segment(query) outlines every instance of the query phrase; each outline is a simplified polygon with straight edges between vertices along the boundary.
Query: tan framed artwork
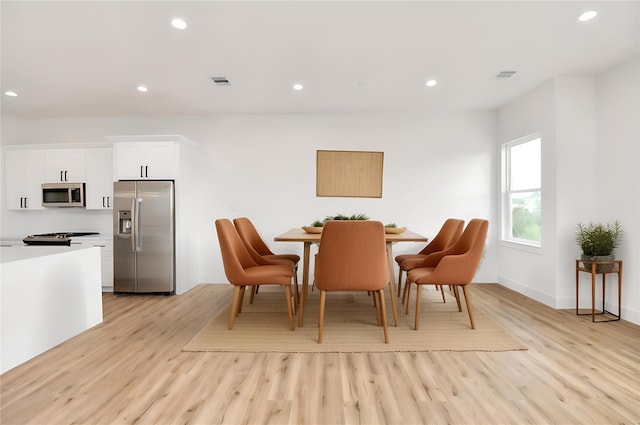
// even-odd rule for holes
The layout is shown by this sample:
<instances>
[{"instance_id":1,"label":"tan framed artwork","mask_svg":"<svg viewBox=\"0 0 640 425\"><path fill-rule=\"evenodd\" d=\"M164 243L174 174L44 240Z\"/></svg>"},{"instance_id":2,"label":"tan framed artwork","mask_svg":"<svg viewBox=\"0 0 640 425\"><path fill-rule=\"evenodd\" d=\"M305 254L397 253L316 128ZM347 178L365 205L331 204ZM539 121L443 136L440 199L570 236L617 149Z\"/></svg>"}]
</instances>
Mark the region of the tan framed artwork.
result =
<instances>
[{"instance_id":1,"label":"tan framed artwork","mask_svg":"<svg viewBox=\"0 0 640 425\"><path fill-rule=\"evenodd\" d=\"M384 152L317 150L317 156L316 195L320 197L363 197L382 198L382 193Z\"/></svg>"}]
</instances>

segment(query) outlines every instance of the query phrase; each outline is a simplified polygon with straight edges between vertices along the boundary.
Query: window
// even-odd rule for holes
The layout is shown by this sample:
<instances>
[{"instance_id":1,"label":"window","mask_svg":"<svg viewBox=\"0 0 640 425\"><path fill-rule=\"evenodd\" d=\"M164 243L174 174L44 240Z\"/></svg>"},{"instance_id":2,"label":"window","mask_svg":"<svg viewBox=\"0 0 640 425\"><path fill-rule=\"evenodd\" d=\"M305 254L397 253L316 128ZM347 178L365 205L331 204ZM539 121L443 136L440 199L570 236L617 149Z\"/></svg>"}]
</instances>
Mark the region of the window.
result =
<instances>
[{"instance_id":1,"label":"window","mask_svg":"<svg viewBox=\"0 0 640 425\"><path fill-rule=\"evenodd\" d=\"M507 143L503 147L503 239L513 242L537 246L541 246L541 213L542 209L541 200L541 138L537 135L533 135Z\"/></svg>"}]
</instances>

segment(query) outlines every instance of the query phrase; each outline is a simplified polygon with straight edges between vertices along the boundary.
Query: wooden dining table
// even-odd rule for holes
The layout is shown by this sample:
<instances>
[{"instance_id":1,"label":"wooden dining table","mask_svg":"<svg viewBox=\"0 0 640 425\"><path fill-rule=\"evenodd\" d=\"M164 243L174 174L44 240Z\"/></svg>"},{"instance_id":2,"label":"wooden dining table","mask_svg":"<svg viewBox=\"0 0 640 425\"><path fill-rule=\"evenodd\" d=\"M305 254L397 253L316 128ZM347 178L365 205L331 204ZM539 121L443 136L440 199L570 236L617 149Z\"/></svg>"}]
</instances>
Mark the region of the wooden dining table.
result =
<instances>
[{"instance_id":1,"label":"wooden dining table","mask_svg":"<svg viewBox=\"0 0 640 425\"><path fill-rule=\"evenodd\" d=\"M303 320L304 304L307 297L309 282L310 248L313 243L319 243L321 238L321 232L315 233L309 233L301 228L293 228L273 238L275 242L300 242L304 243L303 256L302 295L300 302L301 304L300 313L298 316L298 326L303 327ZM385 233L386 247L389 271L389 285L391 297L391 304L395 327L398 326L398 319L395 287L394 280L394 259L392 249L393 243L400 242L426 242L429 238L408 230L398 233Z\"/></svg>"}]
</instances>

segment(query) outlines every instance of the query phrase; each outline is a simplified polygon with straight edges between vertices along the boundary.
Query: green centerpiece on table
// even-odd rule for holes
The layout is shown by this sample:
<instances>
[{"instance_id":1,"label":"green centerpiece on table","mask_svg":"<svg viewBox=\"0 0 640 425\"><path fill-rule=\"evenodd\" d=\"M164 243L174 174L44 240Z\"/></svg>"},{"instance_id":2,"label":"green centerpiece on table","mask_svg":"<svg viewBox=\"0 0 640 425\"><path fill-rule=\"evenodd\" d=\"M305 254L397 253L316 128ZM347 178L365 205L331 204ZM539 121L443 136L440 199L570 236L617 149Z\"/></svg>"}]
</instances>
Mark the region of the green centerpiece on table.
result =
<instances>
[{"instance_id":1,"label":"green centerpiece on table","mask_svg":"<svg viewBox=\"0 0 640 425\"><path fill-rule=\"evenodd\" d=\"M327 221L336 220L368 220L371 218L363 213L348 215L343 214L339 213L339 214L327 216L322 220L317 219L308 226L303 226L303 229L308 233L320 233L324 225ZM388 233L400 233L404 232L407 228L400 228L394 223L385 224L385 231Z\"/></svg>"}]
</instances>

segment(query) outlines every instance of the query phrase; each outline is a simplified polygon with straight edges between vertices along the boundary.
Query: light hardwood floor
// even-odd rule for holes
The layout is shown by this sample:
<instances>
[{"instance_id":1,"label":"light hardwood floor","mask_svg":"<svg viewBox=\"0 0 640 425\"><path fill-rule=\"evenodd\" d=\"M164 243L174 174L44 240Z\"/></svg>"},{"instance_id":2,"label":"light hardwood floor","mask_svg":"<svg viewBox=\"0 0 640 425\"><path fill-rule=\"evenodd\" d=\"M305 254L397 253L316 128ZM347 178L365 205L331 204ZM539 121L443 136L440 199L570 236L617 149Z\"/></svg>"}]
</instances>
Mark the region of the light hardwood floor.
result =
<instances>
[{"instance_id":1,"label":"light hardwood floor","mask_svg":"<svg viewBox=\"0 0 640 425\"><path fill-rule=\"evenodd\" d=\"M396 424L640 424L640 327L627 322L591 323L587 317L576 317L572 311L556 311L496 284L471 285L472 303L528 345L528 351L500 352L474 352L281 354L195 353L181 352L181 347L215 315L229 304L232 291L231 285L200 285L182 296L165 297L133 296L123 298L104 293L105 322L1 376L1 423L5 424ZM317 322L309 318L306 326L312 326Z\"/></svg>"}]
</instances>

